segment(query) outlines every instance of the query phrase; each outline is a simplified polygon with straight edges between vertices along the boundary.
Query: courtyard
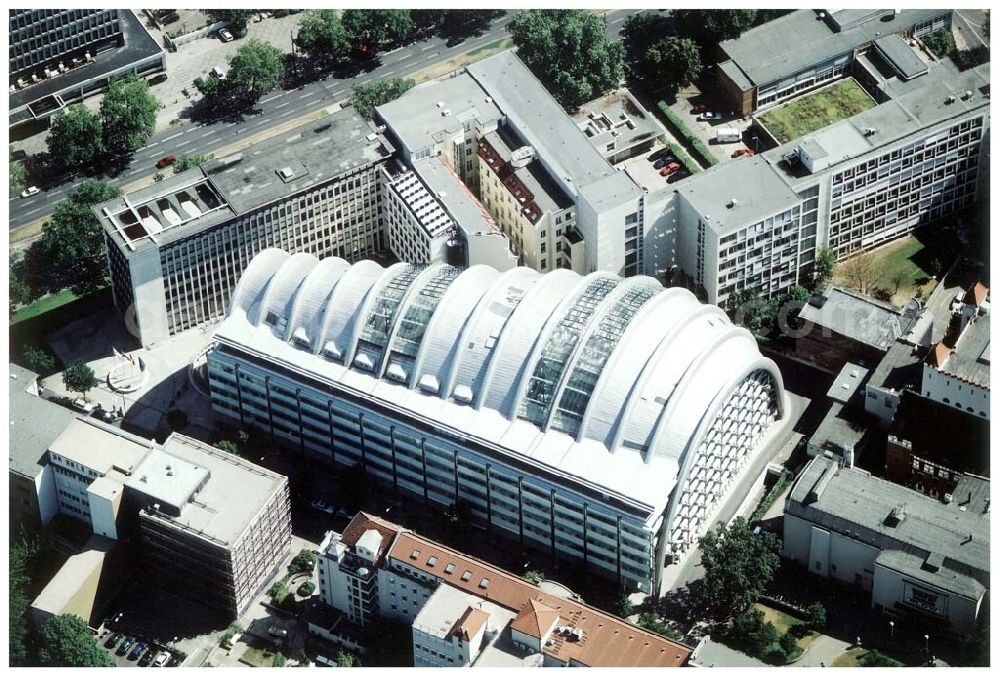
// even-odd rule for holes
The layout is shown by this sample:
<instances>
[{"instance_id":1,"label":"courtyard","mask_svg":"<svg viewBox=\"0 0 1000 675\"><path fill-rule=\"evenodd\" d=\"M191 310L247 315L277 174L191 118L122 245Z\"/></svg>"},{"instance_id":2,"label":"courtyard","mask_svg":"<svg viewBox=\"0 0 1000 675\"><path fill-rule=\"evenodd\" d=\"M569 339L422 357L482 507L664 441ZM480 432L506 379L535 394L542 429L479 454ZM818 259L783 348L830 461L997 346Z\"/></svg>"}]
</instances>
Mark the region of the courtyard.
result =
<instances>
[{"instance_id":1,"label":"courtyard","mask_svg":"<svg viewBox=\"0 0 1000 675\"><path fill-rule=\"evenodd\" d=\"M760 115L758 119L776 139L780 145L807 134L823 128L840 120L849 118L875 106L875 102L853 78L847 78L820 90L789 102Z\"/></svg>"}]
</instances>

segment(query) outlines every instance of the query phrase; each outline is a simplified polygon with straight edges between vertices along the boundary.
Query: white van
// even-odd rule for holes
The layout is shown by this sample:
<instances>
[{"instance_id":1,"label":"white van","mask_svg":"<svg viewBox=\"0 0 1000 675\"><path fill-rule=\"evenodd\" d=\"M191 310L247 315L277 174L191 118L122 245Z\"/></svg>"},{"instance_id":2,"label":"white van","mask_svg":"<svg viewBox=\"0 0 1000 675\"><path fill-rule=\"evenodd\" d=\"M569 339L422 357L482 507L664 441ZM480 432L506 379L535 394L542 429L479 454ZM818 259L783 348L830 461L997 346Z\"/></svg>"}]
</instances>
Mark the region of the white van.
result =
<instances>
[{"instance_id":1,"label":"white van","mask_svg":"<svg viewBox=\"0 0 1000 675\"><path fill-rule=\"evenodd\" d=\"M717 129L716 138L717 143L727 143L738 142L741 140L742 136L741 132L737 129L728 127L725 127Z\"/></svg>"}]
</instances>

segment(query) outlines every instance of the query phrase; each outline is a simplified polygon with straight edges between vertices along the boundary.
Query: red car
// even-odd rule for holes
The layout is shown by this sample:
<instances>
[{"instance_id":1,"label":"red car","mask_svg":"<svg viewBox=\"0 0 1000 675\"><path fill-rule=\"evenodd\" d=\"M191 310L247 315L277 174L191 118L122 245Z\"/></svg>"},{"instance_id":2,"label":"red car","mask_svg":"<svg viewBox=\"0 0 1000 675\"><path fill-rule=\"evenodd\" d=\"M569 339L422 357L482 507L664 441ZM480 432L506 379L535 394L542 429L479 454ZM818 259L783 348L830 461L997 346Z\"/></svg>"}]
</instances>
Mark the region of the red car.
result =
<instances>
[{"instance_id":1,"label":"red car","mask_svg":"<svg viewBox=\"0 0 1000 675\"><path fill-rule=\"evenodd\" d=\"M660 176L668 176L680 170L682 166L676 162L670 162L660 170Z\"/></svg>"},{"instance_id":2,"label":"red car","mask_svg":"<svg viewBox=\"0 0 1000 675\"><path fill-rule=\"evenodd\" d=\"M709 111L709 107L705 104L693 104L691 108L691 114L698 114Z\"/></svg>"},{"instance_id":3,"label":"red car","mask_svg":"<svg viewBox=\"0 0 1000 675\"><path fill-rule=\"evenodd\" d=\"M172 155L168 155L160 159L156 164L156 169L162 169L173 164L177 161L176 157Z\"/></svg>"},{"instance_id":4,"label":"red car","mask_svg":"<svg viewBox=\"0 0 1000 675\"><path fill-rule=\"evenodd\" d=\"M731 157L736 158L744 155L750 157L755 156L754 150L746 148L748 149L739 149L732 153Z\"/></svg>"}]
</instances>

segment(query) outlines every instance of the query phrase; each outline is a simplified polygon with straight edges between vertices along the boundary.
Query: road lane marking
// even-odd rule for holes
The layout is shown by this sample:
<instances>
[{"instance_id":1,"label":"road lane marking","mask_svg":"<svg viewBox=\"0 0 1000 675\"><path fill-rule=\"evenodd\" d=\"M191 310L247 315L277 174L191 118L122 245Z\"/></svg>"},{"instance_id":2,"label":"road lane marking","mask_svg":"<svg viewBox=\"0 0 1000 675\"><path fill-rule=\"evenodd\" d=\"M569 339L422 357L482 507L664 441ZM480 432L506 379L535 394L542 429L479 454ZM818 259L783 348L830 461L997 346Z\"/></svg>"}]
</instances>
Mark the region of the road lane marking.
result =
<instances>
[{"instance_id":1,"label":"road lane marking","mask_svg":"<svg viewBox=\"0 0 1000 675\"><path fill-rule=\"evenodd\" d=\"M303 94L298 99L302 99L310 97L317 94L318 92L314 90Z\"/></svg>"},{"instance_id":2,"label":"road lane marking","mask_svg":"<svg viewBox=\"0 0 1000 675\"><path fill-rule=\"evenodd\" d=\"M159 145L160 143L161 142L158 142L150 144L144 148L142 149L150 149L155 147Z\"/></svg>"},{"instance_id":3,"label":"road lane marking","mask_svg":"<svg viewBox=\"0 0 1000 675\"><path fill-rule=\"evenodd\" d=\"M185 141L176 145L175 147L178 148L183 147L183 146L191 143L192 141L190 140L186 140L188 141Z\"/></svg>"},{"instance_id":4,"label":"road lane marking","mask_svg":"<svg viewBox=\"0 0 1000 675\"><path fill-rule=\"evenodd\" d=\"M282 97L285 94L281 93L274 96L264 99L261 100L260 103L261 104L267 103Z\"/></svg>"},{"instance_id":5,"label":"road lane marking","mask_svg":"<svg viewBox=\"0 0 1000 675\"><path fill-rule=\"evenodd\" d=\"M397 61L400 62L409 58L415 55L411 52L405 55L400 57Z\"/></svg>"},{"instance_id":6,"label":"road lane marking","mask_svg":"<svg viewBox=\"0 0 1000 675\"><path fill-rule=\"evenodd\" d=\"M200 138L204 138L214 134L216 133L217 129L213 129L200 136Z\"/></svg>"},{"instance_id":7,"label":"road lane marking","mask_svg":"<svg viewBox=\"0 0 1000 675\"><path fill-rule=\"evenodd\" d=\"M38 211L39 211L44 207L36 207L36 208L26 212L21 215L26 216L27 216Z\"/></svg>"},{"instance_id":8,"label":"road lane marking","mask_svg":"<svg viewBox=\"0 0 1000 675\"><path fill-rule=\"evenodd\" d=\"M184 131L180 133L176 134L165 139L161 142L165 142L184 135Z\"/></svg>"},{"instance_id":9,"label":"road lane marking","mask_svg":"<svg viewBox=\"0 0 1000 675\"><path fill-rule=\"evenodd\" d=\"M296 112L296 110L294 109L290 109L278 116L280 117L284 117L290 114L292 114Z\"/></svg>"},{"instance_id":10,"label":"road lane marking","mask_svg":"<svg viewBox=\"0 0 1000 675\"><path fill-rule=\"evenodd\" d=\"M274 107L275 110L279 109L288 105L290 105L291 101L287 101L285 102L275 106Z\"/></svg>"},{"instance_id":11,"label":"road lane marking","mask_svg":"<svg viewBox=\"0 0 1000 675\"><path fill-rule=\"evenodd\" d=\"M385 71L384 75L390 75L396 72L398 70L394 68L395 69L392 69Z\"/></svg>"},{"instance_id":12,"label":"road lane marking","mask_svg":"<svg viewBox=\"0 0 1000 675\"><path fill-rule=\"evenodd\" d=\"M421 47L420 51L426 51L434 48L439 45L431 44L425 47Z\"/></svg>"}]
</instances>

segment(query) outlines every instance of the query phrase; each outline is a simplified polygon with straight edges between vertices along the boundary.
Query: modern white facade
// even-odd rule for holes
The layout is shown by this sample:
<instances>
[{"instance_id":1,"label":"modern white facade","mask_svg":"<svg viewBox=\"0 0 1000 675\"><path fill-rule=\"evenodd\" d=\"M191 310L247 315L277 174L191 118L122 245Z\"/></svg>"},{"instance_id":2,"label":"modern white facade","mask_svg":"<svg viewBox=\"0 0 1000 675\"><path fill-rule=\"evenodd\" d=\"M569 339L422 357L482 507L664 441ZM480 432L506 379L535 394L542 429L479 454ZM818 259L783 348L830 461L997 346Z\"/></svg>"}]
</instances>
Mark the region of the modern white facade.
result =
<instances>
[{"instance_id":1,"label":"modern white facade","mask_svg":"<svg viewBox=\"0 0 1000 675\"><path fill-rule=\"evenodd\" d=\"M586 563L599 573L648 590L657 587L661 566L683 553L703 534L785 404L780 375L773 363L760 355L750 333L732 325L719 308L701 305L686 289L668 289L645 276L626 280L603 272L581 277L565 269L544 275L523 267L501 272L482 266L461 270L441 264L424 268L402 263L386 269L367 261L350 266L343 260L269 250L259 255L245 273L207 359L214 411L228 419L261 429L315 457L337 464L361 464L368 472L439 507L467 502L475 520L524 542Z\"/></svg>"},{"instance_id":2,"label":"modern white facade","mask_svg":"<svg viewBox=\"0 0 1000 675\"><path fill-rule=\"evenodd\" d=\"M978 282L966 295L955 311L958 315L959 333L953 347L947 346L944 341L938 343L930 351L924 360L922 373L921 392L926 397L943 404L952 406L969 414L990 419L990 344L989 289Z\"/></svg>"}]
</instances>

